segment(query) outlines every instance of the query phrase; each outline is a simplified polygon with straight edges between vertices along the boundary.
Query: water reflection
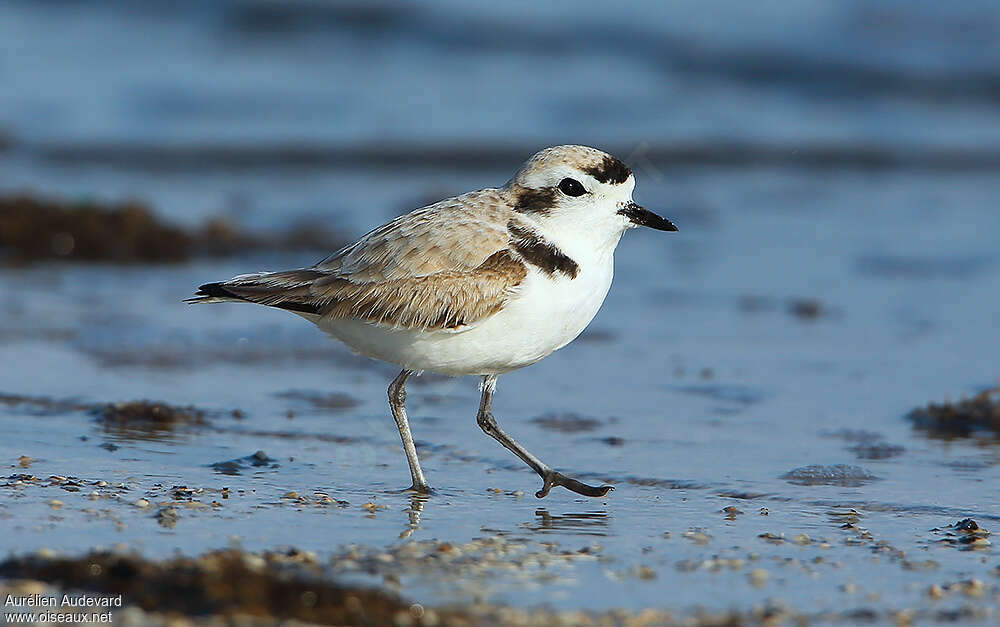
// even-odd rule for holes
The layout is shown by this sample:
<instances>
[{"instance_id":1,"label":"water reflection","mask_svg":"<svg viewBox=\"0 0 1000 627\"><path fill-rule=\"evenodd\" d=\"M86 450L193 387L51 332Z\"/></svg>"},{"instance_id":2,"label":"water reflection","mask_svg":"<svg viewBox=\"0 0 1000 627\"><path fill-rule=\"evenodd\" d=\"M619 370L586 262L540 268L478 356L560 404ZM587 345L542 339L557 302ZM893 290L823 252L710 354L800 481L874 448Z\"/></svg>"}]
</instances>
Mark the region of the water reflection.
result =
<instances>
[{"instance_id":1,"label":"water reflection","mask_svg":"<svg viewBox=\"0 0 1000 627\"><path fill-rule=\"evenodd\" d=\"M566 513L559 515L551 514L546 508L540 508L535 511L536 521L525 523L524 527L529 530L541 533L554 533L558 532L579 535L585 535L604 536L608 535L608 527L609 517L607 512L602 511L579 513Z\"/></svg>"},{"instance_id":2,"label":"water reflection","mask_svg":"<svg viewBox=\"0 0 1000 627\"><path fill-rule=\"evenodd\" d=\"M409 538L412 533L419 528L420 520L420 516L423 511L424 506L429 499L429 495L417 494L410 495L410 505L405 511L408 518L407 526L399 535L400 540Z\"/></svg>"}]
</instances>

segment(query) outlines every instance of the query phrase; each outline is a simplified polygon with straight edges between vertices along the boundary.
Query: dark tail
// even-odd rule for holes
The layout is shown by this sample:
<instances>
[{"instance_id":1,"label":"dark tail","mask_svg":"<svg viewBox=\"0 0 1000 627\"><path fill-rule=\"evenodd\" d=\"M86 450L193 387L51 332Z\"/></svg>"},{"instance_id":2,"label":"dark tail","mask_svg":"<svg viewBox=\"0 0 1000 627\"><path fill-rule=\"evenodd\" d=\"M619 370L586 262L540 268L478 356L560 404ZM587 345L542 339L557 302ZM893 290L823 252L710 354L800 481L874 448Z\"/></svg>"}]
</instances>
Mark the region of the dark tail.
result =
<instances>
[{"instance_id":1,"label":"dark tail","mask_svg":"<svg viewBox=\"0 0 1000 627\"><path fill-rule=\"evenodd\" d=\"M250 302L302 313L319 314L319 307L312 298L309 288L313 281L326 274L315 270L295 270L291 271L239 276L224 282L207 283L200 286L194 297L185 300L188 304L226 302Z\"/></svg>"}]
</instances>

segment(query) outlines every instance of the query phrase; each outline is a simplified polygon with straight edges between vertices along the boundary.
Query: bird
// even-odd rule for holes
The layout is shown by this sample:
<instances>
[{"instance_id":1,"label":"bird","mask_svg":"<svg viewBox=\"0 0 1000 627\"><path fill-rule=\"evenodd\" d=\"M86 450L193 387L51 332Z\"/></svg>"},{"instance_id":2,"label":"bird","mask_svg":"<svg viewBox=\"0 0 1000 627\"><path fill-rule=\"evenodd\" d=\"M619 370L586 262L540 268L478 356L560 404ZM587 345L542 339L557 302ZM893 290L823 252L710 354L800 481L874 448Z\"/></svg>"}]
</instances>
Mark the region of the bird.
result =
<instances>
[{"instance_id":1,"label":"bird","mask_svg":"<svg viewBox=\"0 0 1000 627\"><path fill-rule=\"evenodd\" d=\"M188 303L247 302L287 310L307 319L358 354L403 368L388 387L389 408L396 422L411 475L411 492L432 493L421 467L406 412L406 382L424 370L451 376L482 376L477 425L536 472L544 483L535 496L543 499L555 485L587 497L604 497L614 486L592 486L565 475L541 461L502 429L491 411L498 376L534 364L574 340L596 316L612 284L615 249L626 230L642 226L662 231L678 231L671 221L633 202L635 176L623 161L599 149L578 145L561 145L543 149L528 158L504 186L477 190L437 202L393 219L308 268L246 274L200 286Z\"/></svg>"}]
</instances>

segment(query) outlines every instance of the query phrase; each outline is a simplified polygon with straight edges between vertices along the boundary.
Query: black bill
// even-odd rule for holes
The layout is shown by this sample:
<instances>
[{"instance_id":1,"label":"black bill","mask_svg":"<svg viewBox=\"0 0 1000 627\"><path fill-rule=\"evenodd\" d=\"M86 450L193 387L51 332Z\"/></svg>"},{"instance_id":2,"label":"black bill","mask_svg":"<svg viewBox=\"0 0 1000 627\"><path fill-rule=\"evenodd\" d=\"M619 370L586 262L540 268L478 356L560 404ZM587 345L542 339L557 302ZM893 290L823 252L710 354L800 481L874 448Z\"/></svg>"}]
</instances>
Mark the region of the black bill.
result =
<instances>
[{"instance_id":1,"label":"black bill","mask_svg":"<svg viewBox=\"0 0 1000 627\"><path fill-rule=\"evenodd\" d=\"M663 231L678 231L678 229L671 221L656 214L640 206L633 202L630 202L617 212L625 216L631 221L638 226L644 226Z\"/></svg>"}]
</instances>

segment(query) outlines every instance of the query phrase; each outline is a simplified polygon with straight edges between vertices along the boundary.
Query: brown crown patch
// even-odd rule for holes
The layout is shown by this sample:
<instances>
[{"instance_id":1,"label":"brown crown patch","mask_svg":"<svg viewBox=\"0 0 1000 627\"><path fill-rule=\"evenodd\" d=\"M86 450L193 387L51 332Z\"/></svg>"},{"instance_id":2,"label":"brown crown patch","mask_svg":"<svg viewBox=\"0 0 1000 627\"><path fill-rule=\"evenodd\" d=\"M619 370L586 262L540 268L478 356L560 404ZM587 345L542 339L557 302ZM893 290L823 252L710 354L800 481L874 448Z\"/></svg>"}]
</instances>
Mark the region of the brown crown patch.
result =
<instances>
[{"instance_id":1,"label":"brown crown patch","mask_svg":"<svg viewBox=\"0 0 1000 627\"><path fill-rule=\"evenodd\" d=\"M620 184L625 182L632 173L629 167L625 165L622 161L610 155L606 155L601 161L596 164L582 168L583 171L592 176L601 183L605 183Z\"/></svg>"}]
</instances>

